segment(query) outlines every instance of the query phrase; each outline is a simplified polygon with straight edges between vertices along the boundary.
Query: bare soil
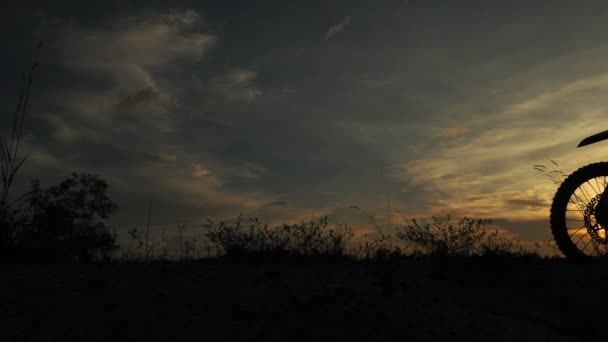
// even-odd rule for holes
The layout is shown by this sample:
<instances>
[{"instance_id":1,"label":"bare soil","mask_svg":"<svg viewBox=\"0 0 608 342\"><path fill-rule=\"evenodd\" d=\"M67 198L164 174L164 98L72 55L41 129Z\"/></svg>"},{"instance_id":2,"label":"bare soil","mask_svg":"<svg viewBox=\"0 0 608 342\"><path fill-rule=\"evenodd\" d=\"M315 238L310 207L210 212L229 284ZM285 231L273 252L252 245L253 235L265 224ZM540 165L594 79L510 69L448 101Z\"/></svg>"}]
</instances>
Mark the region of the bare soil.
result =
<instances>
[{"instance_id":1,"label":"bare soil","mask_svg":"<svg viewBox=\"0 0 608 342\"><path fill-rule=\"evenodd\" d=\"M474 259L406 260L391 262L358 262L334 260L241 260L215 259L196 262L161 264L52 265L2 265L0 276L0 339L4 341L165 341L207 340L276 341L368 340L451 341L608 341L606 293L608 286L608 263L573 264L562 261L536 260L531 261Z\"/></svg>"}]
</instances>

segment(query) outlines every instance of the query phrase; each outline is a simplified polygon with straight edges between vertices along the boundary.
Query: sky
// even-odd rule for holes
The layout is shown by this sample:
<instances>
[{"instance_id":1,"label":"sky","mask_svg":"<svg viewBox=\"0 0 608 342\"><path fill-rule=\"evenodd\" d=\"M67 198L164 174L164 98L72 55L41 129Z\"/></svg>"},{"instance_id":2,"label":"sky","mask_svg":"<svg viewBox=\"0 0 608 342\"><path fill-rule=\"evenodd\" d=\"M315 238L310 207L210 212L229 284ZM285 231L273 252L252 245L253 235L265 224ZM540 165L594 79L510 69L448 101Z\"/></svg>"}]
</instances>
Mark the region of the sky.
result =
<instances>
[{"instance_id":1,"label":"sky","mask_svg":"<svg viewBox=\"0 0 608 342\"><path fill-rule=\"evenodd\" d=\"M0 133L6 134L18 91L20 75L31 63L38 40L45 41L35 76L22 151L30 153L12 195L17 195L34 177L49 186L77 171L99 174L110 185L109 194L120 208L109 222L121 232L146 223L149 203L152 207L152 225L157 228L182 223L197 225L207 218L220 219L239 215L256 216L270 223L289 222L329 215L331 222L345 222L362 231L371 229L364 215L371 215L385 228L389 214L394 226L404 219L446 215L490 218L512 237L528 242L550 239L548 214L556 186L532 166L556 161L566 174L584 165L604 159L602 143L579 149L575 145L586 136L608 129L608 3L601 1L373 0L366 1L308 0L302 1L80 1L29 2L3 10L0 104L6 113Z\"/></svg>"}]
</instances>

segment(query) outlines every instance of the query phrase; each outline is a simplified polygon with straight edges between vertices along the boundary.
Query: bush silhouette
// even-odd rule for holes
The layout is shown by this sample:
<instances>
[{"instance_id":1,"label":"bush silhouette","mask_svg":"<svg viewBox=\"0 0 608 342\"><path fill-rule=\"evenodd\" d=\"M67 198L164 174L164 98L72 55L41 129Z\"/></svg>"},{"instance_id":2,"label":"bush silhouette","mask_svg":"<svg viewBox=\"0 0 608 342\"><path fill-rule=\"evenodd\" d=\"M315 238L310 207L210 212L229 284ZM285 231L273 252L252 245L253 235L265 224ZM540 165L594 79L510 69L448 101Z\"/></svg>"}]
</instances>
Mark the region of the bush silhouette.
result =
<instances>
[{"instance_id":1,"label":"bush silhouette","mask_svg":"<svg viewBox=\"0 0 608 342\"><path fill-rule=\"evenodd\" d=\"M16 247L26 258L42 259L56 261L69 261L76 260L84 262L102 258L106 260L117 247L115 233L111 232L103 220L107 218L117 209L116 205L105 193L109 186L99 176L83 173L79 174L73 173L71 177L46 189L41 188L38 180L32 181L30 193L24 215L26 219L16 229L14 241Z\"/></svg>"},{"instance_id":2,"label":"bush silhouette","mask_svg":"<svg viewBox=\"0 0 608 342\"><path fill-rule=\"evenodd\" d=\"M328 218L325 217L307 222L303 221L292 224L285 224L270 229L267 225L262 226L258 218L250 218L246 221L240 215L234 224L221 222L215 228L213 222L209 220L206 226L208 230L207 236L219 252L229 255L245 255L255 253L283 254L317 256L345 256L347 243L355 236L351 229L344 225L338 225L334 227L328 228Z\"/></svg>"},{"instance_id":3,"label":"bush silhouette","mask_svg":"<svg viewBox=\"0 0 608 342\"><path fill-rule=\"evenodd\" d=\"M415 219L401 230L396 233L397 237L404 241L407 246L414 250L416 254L439 256L458 256L491 255L507 256L513 254L514 242L500 237L497 231L491 232L486 228L492 221L485 219L474 219L465 217L455 222L448 216L444 219L434 217L429 221L423 223Z\"/></svg>"}]
</instances>

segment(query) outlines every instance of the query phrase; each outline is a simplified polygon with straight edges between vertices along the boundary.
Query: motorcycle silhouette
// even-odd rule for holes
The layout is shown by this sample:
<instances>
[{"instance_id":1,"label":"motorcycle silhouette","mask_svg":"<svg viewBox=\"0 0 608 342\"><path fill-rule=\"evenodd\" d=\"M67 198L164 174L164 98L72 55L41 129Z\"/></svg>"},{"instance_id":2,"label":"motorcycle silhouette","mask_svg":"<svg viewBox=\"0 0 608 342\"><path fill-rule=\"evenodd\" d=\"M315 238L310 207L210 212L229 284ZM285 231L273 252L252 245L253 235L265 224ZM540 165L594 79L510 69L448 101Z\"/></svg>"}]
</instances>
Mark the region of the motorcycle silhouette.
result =
<instances>
[{"instance_id":1,"label":"motorcycle silhouette","mask_svg":"<svg viewBox=\"0 0 608 342\"><path fill-rule=\"evenodd\" d=\"M553 199L550 216L551 231L555 241L561 252L569 259L587 259L608 257L608 191L605 191L608 183L608 162L598 162L583 166L568 176L560 185ZM608 130L585 138L576 147L583 147L604 140L608 139Z\"/></svg>"}]
</instances>

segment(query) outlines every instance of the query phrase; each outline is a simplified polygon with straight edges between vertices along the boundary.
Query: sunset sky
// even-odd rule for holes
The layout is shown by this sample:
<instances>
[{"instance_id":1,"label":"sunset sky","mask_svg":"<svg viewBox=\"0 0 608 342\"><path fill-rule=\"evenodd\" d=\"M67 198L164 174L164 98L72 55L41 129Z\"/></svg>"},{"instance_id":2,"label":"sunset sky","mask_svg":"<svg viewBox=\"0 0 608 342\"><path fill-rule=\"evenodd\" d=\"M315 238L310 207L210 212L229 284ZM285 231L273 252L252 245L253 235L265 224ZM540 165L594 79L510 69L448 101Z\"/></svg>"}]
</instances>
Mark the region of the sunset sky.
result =
<instances>
[{"instance_id":1,"label":"sunset sky","mask_svg":"<svg viewBox=\"0 0 608 342\"><path fill-rule=\"evenodd\" d=\"M6 134L18 91L20 72L28 67L38 39L45 42L33 87L31 109L26 119L24 151L31 154L18 178L21 189L34 177L49 186L76 171L97 173L106 180L119 210L110 222L120 230L145 224L149 200L153 207L152 221L155 228L185 222L195 225L207 218L231 218L243 212L274 223L329 215L334 222L345 222L369 228L362 213L347 207L357 204L382 224L387 221L387 199L396 225L404 218L444 215L490 218L522 240L549 239L548 214L556 185L532 168L536 164L548 165L551 158L568 174L584 164L608 158L608 142L577 149L576 144L586 136L608 129L608 1L488 1L390 0L218 1L52 1L25 8L3 10L1 102L5 112L1 133Z\"/></svg>"}]
</instances>

